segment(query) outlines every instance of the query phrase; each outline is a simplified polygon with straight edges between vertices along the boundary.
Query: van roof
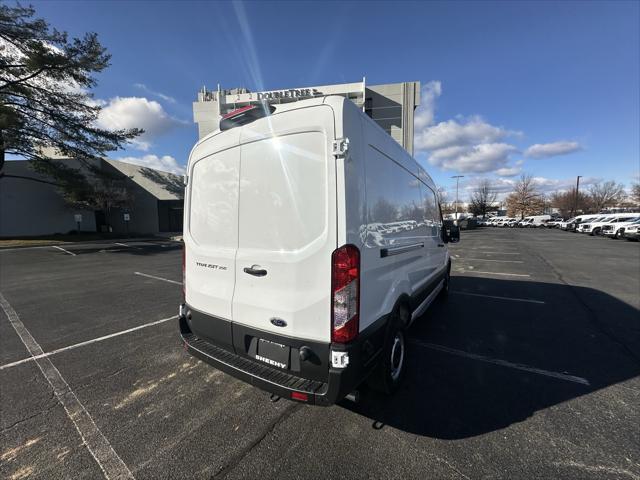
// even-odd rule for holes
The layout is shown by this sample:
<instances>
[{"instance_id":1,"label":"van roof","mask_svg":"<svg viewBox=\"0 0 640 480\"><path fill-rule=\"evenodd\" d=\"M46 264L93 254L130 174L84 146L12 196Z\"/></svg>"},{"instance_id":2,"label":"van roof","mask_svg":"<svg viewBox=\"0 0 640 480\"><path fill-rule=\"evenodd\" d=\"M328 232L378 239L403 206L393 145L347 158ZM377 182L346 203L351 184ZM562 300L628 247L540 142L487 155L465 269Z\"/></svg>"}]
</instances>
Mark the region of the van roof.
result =
<instances>
[{"instance_id":1,"label":"van roof","mask_svg":"<svg viewBox=\"0 0 640 480\"><path fill-rule=\"evenodd\" d=\"M276 108L272 115L278 115L286 112L303 108L307 108L316 105L329 105L335 112L336 123L340 122L344 117L341 112L346 108L348 108L359 113L372 128L377 129L384 135L379 138L385 139L382 142L387 154L392 153L391 157L409 171L435 190L435 183L431 177L415 159L385 131L359 108L352 102L346 98L338 95L330 95L326 96L320 96L313 98L290 103L273 105ZM241 126L235 128L222 131L219 128L199 140L193 147L189 156L190 161L191 155L196 148L203 143L212 141L216 137L226 137L228 135L234 135L233 131L237 128L244 128ZM266 121L266 117L254 121ZM336 130L342 130L340 127Z\"/></svg>"}]
</instances>

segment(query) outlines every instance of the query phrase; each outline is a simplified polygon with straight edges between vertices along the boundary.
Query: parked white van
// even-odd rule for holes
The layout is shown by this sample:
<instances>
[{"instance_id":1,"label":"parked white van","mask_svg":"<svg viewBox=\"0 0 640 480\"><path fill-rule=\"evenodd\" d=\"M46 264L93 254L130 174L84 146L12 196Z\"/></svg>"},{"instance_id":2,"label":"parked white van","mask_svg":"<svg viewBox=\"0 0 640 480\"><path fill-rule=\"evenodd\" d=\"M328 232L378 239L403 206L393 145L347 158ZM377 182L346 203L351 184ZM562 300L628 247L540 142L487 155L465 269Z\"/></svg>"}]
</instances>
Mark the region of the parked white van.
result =
<instances>
[{"instance_id":1,"label":"parked white van","mask_svg":"<svg viewBox=\"0 0 640 480\"><path fill-rule=\"evenodd\" d=\"M349 100L337 95L274 106L246 108L223 117L219 129L195 144L187 166L184 227L184 302L180 307L180 331L188 352L221 370L281 397L318 405L329 405L354 392L365 379L389 394L401 383L407 361L406 330L440 294L448 291L451 262L446 243L460 240L456 227L444 228L432 179L409 154ZM394 231L386 226L406 221L412 228Z\"/></svg>"},{"instance_id":2,"label":"parked white van","mask_svg":"<svg viewBox=\"0 0 640 480\"><path fill-rule=\"evenodd\" d=\"M536 228L545 226L546 222L550 221L552 216L548 215L534 215L536 216L532 216L528 217L530 220L527 226L529 227Z\"/></svg>"}]
</instances>

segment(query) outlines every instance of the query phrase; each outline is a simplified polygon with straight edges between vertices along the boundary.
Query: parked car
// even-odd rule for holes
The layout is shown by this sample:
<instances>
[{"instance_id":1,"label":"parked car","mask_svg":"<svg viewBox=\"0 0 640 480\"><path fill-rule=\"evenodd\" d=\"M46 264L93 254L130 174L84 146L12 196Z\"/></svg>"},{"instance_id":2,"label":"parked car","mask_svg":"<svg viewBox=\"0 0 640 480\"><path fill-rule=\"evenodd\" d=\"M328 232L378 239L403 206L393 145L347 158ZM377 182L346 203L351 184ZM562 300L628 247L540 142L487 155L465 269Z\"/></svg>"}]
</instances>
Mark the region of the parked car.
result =
<instances>
[{"instance_id":1,"label":"parked car","mask_svg":"<svg viewBox=\"0 0 640 480\"><path fill-rule=\"evenodd\" d=\"M605 236L616 239L621 237L626 228L632 225L640 224L640 216L636 216L628 220L624 219L627 217L621 217L612 222L602 226L601 233L604 237Z\"/></svg>"},{"instance_id":2,"label":"parked car","mask_svg":"<svg viewBox=\"0 0 640 480\"><path fill-rule=\"evenodd\" d=\"M576 231L580 233L587 233L591 234L596 226L598 235L602 224L606 223L614 219L614 216L601 216L589 219L577 224Z\"/></svg>"},{"instance_id":3,"label":"parked car","mask_svg":"<svg viewBox=\"0 0 640 480\"><path fill-rule=\"evenodd\" d=\"M591 235L600 235L603 228L608 225L613 225L634 220L638 217L639 213L625 213L621 214L616 214L601 218L589 221L580 225L581 228L580 233L588 233Z\"/></svg>"},{"instance_id":4,"label":"parked car","mask_svg":"<svg viewBox=\"0 0 640 480\"><path fill-rule=\"evenodd\" d=\"M225 372L280 397L317 405L330 405L354 392L366 378L376 388L390 394L400 386L408 361L407 329L438 296L448 291L451 262L446 243L459 241L459 230L453 223L444 227L433 180L411 156L348 99L340 96L327 96L276 106L267 111L258 106L229 114L220 121L220 128L199 141L190 153L186 179L183 273L184 302L179 307L179 327L187 352ZM416 207L425 221L410 232L377 232L376 241L360 240L370 222L386 226L389 210L378 205L397 205L397 210L414 216Z\"/></svg>"},{"instance_id":5,"label":"parked car","mask_svg":"<svg viewBox=\"0 0 640 480\"><path fill-rule=\"evenodd\" d=\"M574 225L576 220L575 217L572 217L572 218L562 221L559 224L559 228L563 230L568 230L570 225Z\"/></svg>"},{"instance_id":6,"label":"parked car","mask_svg":"<svg viewBox=\"0 0 640 480\"><path fill-rule=\"evenodd\" d=\"M496 221L495 226L498 227L507 227L509 222L516 221L516 219L511 217L501 217L500 219Z\"/></svg>"},{"instance_id":7,"label":"parked car","mask_svg":"<svg viewBox=\"0 0 640 480\"><path fill-rule=\"evenodd\" d=\"M503 216L499 216L501 217L494 217L489 220L488 225L494 227L502 226L499 224L505 220L509 218L510 217Z\"/></svg>"},{"instance_id":8,"label":"parked car","mask_svg":"<svg viewBox=\"0 0 640 480\"><path fill-rule=\"evenodd\" d=\"M532 218L530 217L526 217L521 220L519 220L516 224L517 227L522 228L528 227L531 222L532 222Z\"/></svg>"},{"instance_id":9,"label":"parked car","mask_svg":"<svg viewBox=\"0 0 640 480\"><path fill-rule=\"evenodd\" d=\"M599 218L606 218L601 214L588 214L584 215L576 216L573 223L568 225L567 230L569 231L580 232L583 227L580 226L583 224L588 223L588 221Z\"/></svg>"},{"instance_id":10,"label":"parked car","mask_svg":"<svg viewBox=\"0 0 640 480\"><path fill-rule=\"evenodd\" d=\"M516 218L512 218L505 222L505 223L503 226L511 228L513 228L517 226L518 221Z\"/></svg>"},{"instance_id":11,"label":"parked car","mask_svg":"<svg viewBox=\"0 0 640 480\"><path fill-rule=\"evenodd\" d=\"M640 222L628 226L621 229L620 236L630 241L638 241L640 238Z\"/></svg>"},{"instance_id":12,"label":"parked car","mask_svg":"<svg viewBox=\"0 0 640 480\"><path fill-rule=\"evenodd\" d=\"M560 219L552 219L546 222L545 225L548 228L561 228L562 224L566 222L564 219L558 218Z\"/></svg>"}]
</instances>

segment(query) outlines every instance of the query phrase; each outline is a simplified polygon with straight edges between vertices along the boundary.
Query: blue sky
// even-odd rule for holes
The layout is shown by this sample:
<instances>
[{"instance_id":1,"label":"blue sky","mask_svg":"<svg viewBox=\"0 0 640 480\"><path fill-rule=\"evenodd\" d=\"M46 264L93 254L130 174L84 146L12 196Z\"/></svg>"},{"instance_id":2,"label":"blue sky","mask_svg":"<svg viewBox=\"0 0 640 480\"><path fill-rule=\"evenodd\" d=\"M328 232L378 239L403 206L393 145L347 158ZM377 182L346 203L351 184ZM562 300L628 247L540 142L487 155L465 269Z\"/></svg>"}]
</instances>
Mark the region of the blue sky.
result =
<instances>
[{"instance_id":1,"label":"blue sky","mask_svg":"<svg viewBox=\"0 0 640 480\"><path fill-rule=\"evenodd\" d=\"M210 88L243 86L252 90L274 89L360 81L365 75L368 84L420 80L424 88L416 138L417 156L438 183L450 189L452 175L464 174L463 185L469 188L482 177L490 178L506 192L521 171L539 177L540 188L547 191L568 187L581 174L585 184L598 179L612 179L627 184L638 179L640 167L640 1L504 2L436 2L222 3L181 1L78 2L34 1L38 15L74 36L94 30L112 55L112 66L100 75L95 94L105 105L104 125L138 122L150 133L126 151L112 153L112 158L127 158L171 168L184 163L197 136L191 105L203 84Z\"/></svg>"}]
</instances>

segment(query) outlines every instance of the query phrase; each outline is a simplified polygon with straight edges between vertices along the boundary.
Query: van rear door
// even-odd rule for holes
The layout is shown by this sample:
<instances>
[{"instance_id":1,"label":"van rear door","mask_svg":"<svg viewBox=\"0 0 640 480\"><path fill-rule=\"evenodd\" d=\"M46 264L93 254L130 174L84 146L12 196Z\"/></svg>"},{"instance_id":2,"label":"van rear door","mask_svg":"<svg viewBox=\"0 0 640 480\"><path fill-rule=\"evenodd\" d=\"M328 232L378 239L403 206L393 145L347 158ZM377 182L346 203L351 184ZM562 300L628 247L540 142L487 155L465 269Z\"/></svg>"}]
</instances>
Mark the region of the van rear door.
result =
<instances>
[{"instance_id":1,"label":"van rear door","mask_svg":"<svg viewBox=\"0 0 640 480\"><path fill-rule=\"evenodd\" d=\"M254 339L247 336L242 326L281 336L330 343L330 303L331 254L336 247L336 184L335 161L330 149L334 138L333 111L329 106L319 105L273 115L242 127L240 154L240 175L238 245L236 260L236 283L233 298L233 333L236 352L254 356ZM265 345L268 350L277 347Z\"/></svg>"},{"instance_id":2,"label":"van rear door","mask_svg":"<svg viewBox=\"0 0 640 480\"><path fill-rule=\"evenodd\" d=\"M206 140L195 148L190 159L189 178L184 235L185 249L185 300L192 310L191 327L194 333L232 351L232 301L235 282L235 260L238 242L238 202L240 158L239 133L231 132Z\"/></svg>"}]
</instances>

